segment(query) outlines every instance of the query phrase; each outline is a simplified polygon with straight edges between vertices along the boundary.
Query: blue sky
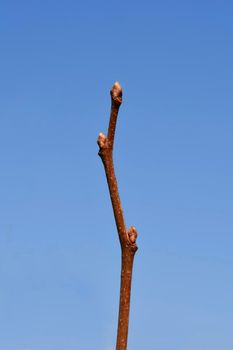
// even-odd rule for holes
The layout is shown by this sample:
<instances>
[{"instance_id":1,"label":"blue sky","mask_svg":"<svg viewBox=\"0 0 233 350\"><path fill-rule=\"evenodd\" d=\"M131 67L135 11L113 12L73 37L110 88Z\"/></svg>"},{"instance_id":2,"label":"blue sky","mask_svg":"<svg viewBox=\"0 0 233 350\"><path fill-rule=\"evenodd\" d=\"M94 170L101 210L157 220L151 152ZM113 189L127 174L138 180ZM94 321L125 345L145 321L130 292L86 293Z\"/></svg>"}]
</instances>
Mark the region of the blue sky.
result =
<instances>
[{"instance_id":1,"label":"blue sky","mask_svg":"<svg viewBox=\"0 0 233 350\"><path fill-rule=\"evenodd\" d=\"M128 349L193 350L229 350L233 348L233 279L233 185L232 181L233 117L232 89L233 85L233 43L232 1L101 1L20 1L2 0L0 11L1 48L0 159L0 274L1 278L0 299L0 350L113 350L115 345L119 292L120 250L102 163L97 155L98 149L96 142L98 133L107 129L110 105L109 90L117 79L124 88L124 100L118 120L114 155L117 177L127 225L135 225L139 233L139 250L136 255L133 282L129 344Z\"/></svg>"}]
</instances>

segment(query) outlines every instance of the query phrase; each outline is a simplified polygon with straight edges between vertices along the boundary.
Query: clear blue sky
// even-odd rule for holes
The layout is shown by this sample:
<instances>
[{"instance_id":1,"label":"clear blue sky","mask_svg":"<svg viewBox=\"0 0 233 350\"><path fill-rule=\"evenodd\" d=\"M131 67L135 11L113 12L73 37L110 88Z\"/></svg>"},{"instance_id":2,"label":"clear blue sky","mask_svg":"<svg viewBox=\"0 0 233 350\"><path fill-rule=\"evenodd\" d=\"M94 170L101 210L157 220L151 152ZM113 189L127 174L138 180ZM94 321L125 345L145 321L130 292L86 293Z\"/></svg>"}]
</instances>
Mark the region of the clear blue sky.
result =
<instances>
[{"instance_id":1,"label":"clear blue sky","mask_svg":"<svg viewBox=\"0 0 233 350\"><path fill-rule=\"evenodd\" d=\"M135 225L139 232L139 250L136 255L133 283L129 340L129 350L233 350L233 278L233 168L232 161L233 139L233 6L232 1L217 0L175 1L56 1L52 0L20 1L2 0L0 10L1 53L0 112L0 331L0 350L113 350L115 345L119 292L120 250L102 163L98 157L97 134L107 129L110 105L109 90L116 79L124 87L124 103L121 107L115 145L115 165L127 226Z\"/></svg>"}]
</instances>

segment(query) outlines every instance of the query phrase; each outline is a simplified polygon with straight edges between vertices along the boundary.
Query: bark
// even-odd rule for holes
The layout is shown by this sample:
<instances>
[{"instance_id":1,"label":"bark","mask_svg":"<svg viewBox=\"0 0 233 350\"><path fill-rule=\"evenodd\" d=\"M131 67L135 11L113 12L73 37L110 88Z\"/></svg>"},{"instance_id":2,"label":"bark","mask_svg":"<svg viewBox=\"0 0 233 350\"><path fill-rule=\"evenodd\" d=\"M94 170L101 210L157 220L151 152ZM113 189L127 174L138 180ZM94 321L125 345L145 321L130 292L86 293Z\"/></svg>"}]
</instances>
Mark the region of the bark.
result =
<instances>
[{"instance_id":1,"label":"bark","mask_svg":"<svg viewBox=\"0 0 233 350\"><path fill-rule=\"evenodd\" d=\"M137 234L135 227L131 227L127 230L122 209L114 167L113 156L113 151L115 132L119 108L122 102L122 89L118 82L116 82L111 89L111 109L108 132L107 137L101 132L98 137L99 153L98 153L102 160L104 167L112 204L118 234L121 247L121 254L122 258L121 263L121 276L120 299L119 307L118 326L116 346L116 350L126 350L127 348L128 326L129 322L130 300L132 276L134 256L138 248L136 244Z\"/></svg>"}]
</instances>

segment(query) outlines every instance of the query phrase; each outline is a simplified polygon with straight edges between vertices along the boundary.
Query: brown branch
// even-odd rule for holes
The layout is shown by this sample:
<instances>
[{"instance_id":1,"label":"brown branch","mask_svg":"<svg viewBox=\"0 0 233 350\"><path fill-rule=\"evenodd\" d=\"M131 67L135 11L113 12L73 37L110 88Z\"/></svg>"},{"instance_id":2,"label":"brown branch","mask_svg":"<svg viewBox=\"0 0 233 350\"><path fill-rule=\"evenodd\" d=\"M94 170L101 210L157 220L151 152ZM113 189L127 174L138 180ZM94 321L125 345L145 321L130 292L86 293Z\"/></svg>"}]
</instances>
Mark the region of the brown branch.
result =
<instances>
[{"instance_id":1,"label":"brown branch","mask_svg":"<svg viewBox=\"0 0 233 350\"><path fill-rule=\"evenodd\" d=\"M113 146L118 113L122 100L122 89L119 83L116 81L111 90L111 102L112 100L108 132L107 137L101 132L98 137L99 153L98 153L102 160L105 170L108 185L112 204L113 210L121 247L122 258L121 267L121 276L120 299L119 308L118 327L116 347L116 350L126 350L127 348L128 326L129 320L130 300L132 275L134 256L138 248L136 244L137 234L135 227L130 227L128 231L126 228L123 212L119 195L117 182L114 169L113 156Z\"/></svg>"}]
</instances>

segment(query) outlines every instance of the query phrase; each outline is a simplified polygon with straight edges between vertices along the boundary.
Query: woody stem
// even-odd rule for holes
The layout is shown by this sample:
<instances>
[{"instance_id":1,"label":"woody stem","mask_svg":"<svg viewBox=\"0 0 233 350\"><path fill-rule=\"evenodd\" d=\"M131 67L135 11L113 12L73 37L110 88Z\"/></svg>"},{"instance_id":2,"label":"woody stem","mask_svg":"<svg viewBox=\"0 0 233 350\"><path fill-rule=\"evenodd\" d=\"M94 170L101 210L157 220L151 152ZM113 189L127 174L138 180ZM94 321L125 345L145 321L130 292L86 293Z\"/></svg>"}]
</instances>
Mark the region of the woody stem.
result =
<instances>
[{"instance_id":1,"label":"woody stem","mask_svg":"<svg viewBox=\"0 0 233 350\"><path fill-rule=\"evenodd\" d=\"M99 156L101 157L104 167L111 199L118 234L121 247L121 254L122 258L121 263L121 276L120 299L119 307L118 326L116 346L116 350L127 350L127 345L130 303L131 285L133 266L134 256L137 249L136 241L137 235L136 229L132 227L127 231L124 219L123 211L119 194L117 182L114 169L114 164L112 155L113 151L114 140L117 118L119 109L122 102L122 90L119 83L115 83L112 88L111 93L112 104L107 138L104 134L100 133L98 138L99 150Z\"/></svg>"}]
</instances>

